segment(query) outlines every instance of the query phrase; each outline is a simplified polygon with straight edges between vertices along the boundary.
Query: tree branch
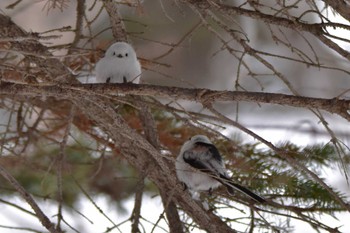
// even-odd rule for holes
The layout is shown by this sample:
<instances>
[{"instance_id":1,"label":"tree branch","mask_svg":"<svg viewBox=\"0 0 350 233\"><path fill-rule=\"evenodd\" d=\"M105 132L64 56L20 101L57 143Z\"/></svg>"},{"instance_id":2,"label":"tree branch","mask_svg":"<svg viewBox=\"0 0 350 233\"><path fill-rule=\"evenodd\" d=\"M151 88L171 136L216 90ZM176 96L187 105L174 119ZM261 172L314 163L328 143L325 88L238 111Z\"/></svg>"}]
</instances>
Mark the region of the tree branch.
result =
<instances>
[{"instance_id":1,"label":"tree branch","mask_svg":"<svg viewBox=\"0 0 350 233\"><path fill-rule=\"evenodd\" d=\"M144 183L145 176L144 172L140 172L139 180L137 183L135 195L134 207L131 218L132 221L131 230L132 233L136 233L140 232L139 227L140 219L141 215L142 197L144 189L145 184Z\"/></svg>"},{"instance_id":2,"label":"tree branch","mask_svg":"<svg viewBox=\"0 0 350 233\"><path fill-rule=\"evenodd\" d=\"M57 230L55 229L54 225L49 219L43 212L37 204L33 198L18 182L0 163L0 173L17 191L22 197L31 207L34 211L36 215L36 216L44 227L52 233L60 233L63 231Z\"/></svg>"},{"instance_id":3,"label":"tree branch","mask_svg":"<svg viewBox=\"0 0 350 233\"><path fill-rule=\"evenodd\" d=\"M126 95L147 96L158 97L177 100L188 100L198 102L203 104L218 101L241 101L259 103L276 104L286 106L302 108L315 108L337 114L350 121L350 114L347 112L350 108L350 100L334 98L329 99L309 97L272 93L255 92L233 91L218 91L206 89L195 89L152 85L138 84L83 84L61 85L33 86L22 84L15 84L2 82L0 85L0 94L13 95L19 95L35 97L44 96L52 96L64 99L70 99L73 97L77 97L81 94L86 93L105 96L110 95L122 94Z\"/></svg>"},{"instance_id":4,"label":"tree branch","mask_svg":"<svg viewBox=\"0 0 350 233\"><path fill-rule=\"evenodd\" d=\"M323 0L324 3L330 6L338 13L344 18L350 21L350 7L348 3L346 1L342 0Z\"/></svg>"},{"instance_id":5,"label":"tree branch","mask_svg":"<svg viewBox=\"0 0 350 233\"><path fill-rule=\"evenodd\" d=\"M124 24L120 16L118 9L118 5L116 1L104 0L103 3L107 12L108 13L112 29L112 32L113 36L116 40L117 41L128 41L126 32Z\"/></svg>"},{"instance_id":6,"label":"tree branch","mask_svg":"<svg viewBox=\"0 0 350 233\"><path fill-rule=\"evenodd\" d=\"M262 12L245 9L241 7L230 6L220 2L216 0L212 1L200 0L189 0L185 1L191 4L195 7L200 10L214 9L218 10L221 14L235 16L239 15L243 15L266 23L280 26L294 30L301 31L309 32L315 36L327 46L338 53L346 59L350 60L350 53L346 50L337 45L336 43L324 36L327 34L324 30L326 26L329 27L338 27L350 29L347 25L335 23L314 23L310 24L302 22L299 18L289 19L283 17L279 17L275 15L270 15L262 13Z\"/></svg>"},{"instance_id":7,"label":"tree branch","mask_svg":"<svg viewBox=\"0 0 350 233\"><path fill-rule=\"evenodd\" d=\"M188 214L194 219L199 226L209 232L236 232L224 223L221 219L215 215L207 212L196 203L186 191L182 190L182 185L177 181L174 168L165 161L171 159L170 157L161 155L148 141L128 126L124 120L115 112L113 106L109 106L107 103L95 96L84 94L81 98L77 98L73 100L76 105L102 129L114 140L116 148L120 149L121 153L132 166L139 170L145 169L145 165L149 166L153 166L152 169L148 169L149 173L148 177L156 184L159 189L163 190L167 193L174 193L173 198L183 209Z\"/></svg>"},{"instance_id":8,"label":"tree branch","mask_svg":"<svg viewBox=\"0 0 350 233\"><path fill-rule=\"evenodd\" d=\"M0 37L11 38L15 40L10 42L9 43L11 50L18 51L18 53L22 53L25 57L29 59L30 63L36 63L37 66L42 68L42 71L53 81L74 83L78 82L69 70L59 59L53 58L53 55L49 52L49 48L43 45L39 42L40 36L36 33L28 33L18 26L8 17L0 13ZM19 42L14 39L20 37L30 37L31 39ZM44 77L46 75L40 74Z\"/></svg>"}]
</instances>

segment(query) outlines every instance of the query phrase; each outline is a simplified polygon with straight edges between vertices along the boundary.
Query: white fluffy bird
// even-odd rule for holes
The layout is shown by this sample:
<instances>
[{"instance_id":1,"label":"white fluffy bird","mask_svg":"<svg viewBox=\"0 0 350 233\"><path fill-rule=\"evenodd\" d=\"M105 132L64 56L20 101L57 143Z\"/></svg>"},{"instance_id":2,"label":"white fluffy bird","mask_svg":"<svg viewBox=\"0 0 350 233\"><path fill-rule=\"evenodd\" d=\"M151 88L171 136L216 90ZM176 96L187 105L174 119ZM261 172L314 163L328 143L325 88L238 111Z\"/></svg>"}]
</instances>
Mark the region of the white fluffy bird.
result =
<instances>
[{"instance_id":1,"label":"white fluffy bird","mask_svg":"<svg viewBox=\"0 0 350 233\"><path fill-rule=\"evenodd\" d=\"M121 83L132 82L138 84L140 80L141 71L141 67L136 55L135 51L131 45L125 42L116 42L109 47L105 53L105 56L99 60L95 67L96 75L96 81L99 83Z\"/></svg>"},{"instance_id":2,"label":"white fluffy bird","mask_svg":"<svg viewBox=\"0 0 350 233\"><path fill-rule=\"evenodd\" d=\"M176 172L179 180L184 183L191 193L193 198L198 200L199 195L198 192L203 191L210 191L216 188L222 184L226 187L228 192L233 195L235 189L247 195L256 201L262 203L266 201L265 199L256 194L244 187L232 181L227 174L222 158L218 150L205 135L196 135L184 143L178 156L176 162Z\"/></svg>"}]
</instances>

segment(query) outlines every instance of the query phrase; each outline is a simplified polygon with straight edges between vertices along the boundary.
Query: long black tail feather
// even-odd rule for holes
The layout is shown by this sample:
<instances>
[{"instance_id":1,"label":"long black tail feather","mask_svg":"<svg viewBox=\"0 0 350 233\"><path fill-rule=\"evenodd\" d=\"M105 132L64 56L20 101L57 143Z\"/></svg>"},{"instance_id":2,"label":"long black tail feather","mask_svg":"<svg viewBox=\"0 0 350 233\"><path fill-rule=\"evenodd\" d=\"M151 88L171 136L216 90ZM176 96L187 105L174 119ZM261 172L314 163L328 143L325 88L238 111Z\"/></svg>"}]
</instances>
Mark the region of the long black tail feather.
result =
<instances>
[{"instance_id":1,"label":"long black tail feather","mask_svg":"<svg viewBox=\"0 0 350 233\"><path fill-rule=\"evenodd\" d=\"M218 181L224 185L227 189L228 192L232 195L234 194L234 190L237 190L247 195L256 201L260 203L262 203L266 202L266 199L254 193L248 189L234 182L225 176L220 174L220 178Z\"/></svg>"}]
</instances>

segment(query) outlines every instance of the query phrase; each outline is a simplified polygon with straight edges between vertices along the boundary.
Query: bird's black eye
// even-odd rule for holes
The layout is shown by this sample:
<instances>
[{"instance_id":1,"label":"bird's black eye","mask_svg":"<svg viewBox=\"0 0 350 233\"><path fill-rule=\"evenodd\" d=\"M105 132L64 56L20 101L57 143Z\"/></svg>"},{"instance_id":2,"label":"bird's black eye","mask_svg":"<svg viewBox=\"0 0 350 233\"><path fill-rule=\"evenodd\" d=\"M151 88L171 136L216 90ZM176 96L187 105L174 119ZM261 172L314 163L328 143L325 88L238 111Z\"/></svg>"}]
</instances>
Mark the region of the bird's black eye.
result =
<instances>
[{"instance_id":1,"label":"bird's black eye","mask_svg":"<svg viewBox=\"0 0 350 233\"><path fill-rule=\"evenodd\" d=\"M116 54L114 51L112 55L115 56Z\"/></svg>"},{"instance_id":2,"label":"bird's black eye","mask_svg":"<svg viewBox=\"0 0 350 233\"><path fill-rule=\"evenodd\" d=\"M127 58L128 54L128 53L126 53L125 55Z\"/></svg>"}]
</instances>

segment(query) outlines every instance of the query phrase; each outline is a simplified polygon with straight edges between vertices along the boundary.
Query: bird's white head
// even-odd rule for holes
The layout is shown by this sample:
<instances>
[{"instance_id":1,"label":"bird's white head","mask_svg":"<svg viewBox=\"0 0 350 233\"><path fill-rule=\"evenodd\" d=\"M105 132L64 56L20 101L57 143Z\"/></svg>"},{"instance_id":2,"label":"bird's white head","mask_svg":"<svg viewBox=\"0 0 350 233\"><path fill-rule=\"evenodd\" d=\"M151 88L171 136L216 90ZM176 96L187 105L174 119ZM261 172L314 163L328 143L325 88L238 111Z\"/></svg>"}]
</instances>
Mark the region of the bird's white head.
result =
<instances>
[{"instance_id":1,"label":"bird's white head","mask_svg":"<svg viewBox=\"0 0 350 233\"><path fill-rule=\"evenodd\" d=\"M181 152L181 154L186 151L192 149L195 143L200 142L209 144L213 144L212 143L205 135L196 135L192 137L187 141L185 142L181 148L180 154Z\"/></svg>"},{"instance_id":2,"label":"bird's white head","mask_svg":"<svg viewBox=\"0 0 350 233\"><path fill-rule=\"evenodd\" d=\"M207 136L203 135L196 135L192 137L191 136L190 141L194 143L199 142L207 143L208 144L212 144L212 143Z\"/></svg>"},{"instance_id":3,"label":"bird's white head","mask_svg":"<svg viewBox=\"0 0 350 233\"><path fill-rule=\"evenodd\" d=\"M113 44L106 50L105 57L119 59L125 59L129 60L132 59L136 59L136 53L132 46L129 44L125 42L117 42Z\"/></svg>"}]
</instances>

